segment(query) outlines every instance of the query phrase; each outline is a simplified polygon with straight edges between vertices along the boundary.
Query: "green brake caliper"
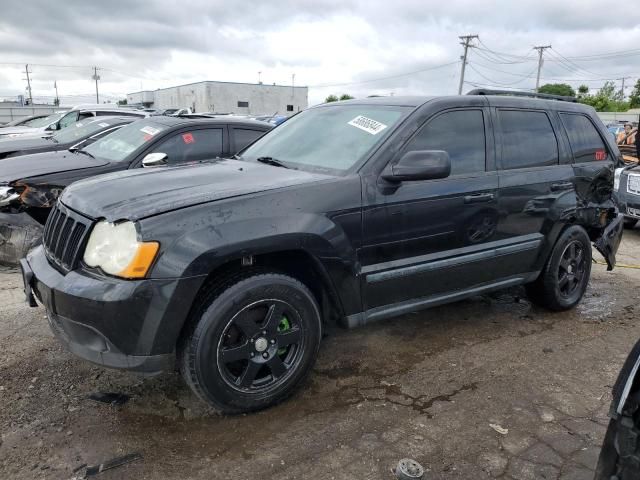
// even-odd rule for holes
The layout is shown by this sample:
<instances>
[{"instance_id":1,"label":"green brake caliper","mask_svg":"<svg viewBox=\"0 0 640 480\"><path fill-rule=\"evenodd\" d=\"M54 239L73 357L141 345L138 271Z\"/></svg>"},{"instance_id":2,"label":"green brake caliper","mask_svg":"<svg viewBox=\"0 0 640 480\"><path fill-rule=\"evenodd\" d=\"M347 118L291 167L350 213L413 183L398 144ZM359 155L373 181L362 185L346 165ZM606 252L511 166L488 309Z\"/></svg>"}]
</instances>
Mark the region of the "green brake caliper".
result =
<instances>
[{"instance_id":1,"label":"green brake caliper","mask_svg":"<svg viewBox=\"0 0 640 480\"><path fill-rule=\"evenodd\" d=\"M291 328L290 322L286 316L283 316L279 324L278 325L277 330L279 333L287 331ZM286 346L282 348L278 349L277 353L279 354L277 355L283 355L287 350Z\"/></svg>"}]
</instances>

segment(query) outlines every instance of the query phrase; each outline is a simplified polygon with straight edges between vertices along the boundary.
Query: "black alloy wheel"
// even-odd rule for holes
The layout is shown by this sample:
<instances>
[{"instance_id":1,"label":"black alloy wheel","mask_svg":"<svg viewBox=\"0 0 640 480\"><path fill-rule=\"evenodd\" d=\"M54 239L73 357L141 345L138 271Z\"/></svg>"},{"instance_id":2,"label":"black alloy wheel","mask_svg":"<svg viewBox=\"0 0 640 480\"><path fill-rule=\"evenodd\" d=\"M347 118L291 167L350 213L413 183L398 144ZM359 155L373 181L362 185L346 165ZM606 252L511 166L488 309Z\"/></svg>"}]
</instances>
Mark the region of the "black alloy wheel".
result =
<instances>
[{"instance_id":1,"label":"black alloy wheel","mask_svg":"<svg viewBox=\"0 0 640 480\"><path fill-rule=\"evenodd\" d=\"M565 248L558 266L558 285L561 295L566 298L571 297L581 285L585 274L585 261L586 257L582 244L577 240L573 240Z\"/></svg>"}]
</instances>

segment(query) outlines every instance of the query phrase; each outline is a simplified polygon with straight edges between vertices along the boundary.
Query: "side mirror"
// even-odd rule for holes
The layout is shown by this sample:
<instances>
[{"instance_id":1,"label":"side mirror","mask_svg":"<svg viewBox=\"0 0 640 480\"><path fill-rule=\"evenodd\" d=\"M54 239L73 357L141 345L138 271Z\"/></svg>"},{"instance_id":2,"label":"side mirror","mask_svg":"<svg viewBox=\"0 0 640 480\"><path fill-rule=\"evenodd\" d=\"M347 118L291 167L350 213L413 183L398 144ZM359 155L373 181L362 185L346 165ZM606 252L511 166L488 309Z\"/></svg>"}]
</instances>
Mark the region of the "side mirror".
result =
<instances>
[{"instance_id":1,"label":"side mirror","mask_svg":"<svg viewBox=\"0 0 640 480\"><path fill-rule=\"evenodd\" d=\"M409 151L402 156L399 161L394 164L389 164L382 173L382 178L393 183L397 183L402 181L421 180L439 179L449 177L451 170L451 163L448 153L444 151L432 150L424 150L422 151Z\"/></svg>"},{"instance_id":2,"label":"side mirror","mask_svg":"<svg viewBox=\"0 0 640 480\"><path fill-rule=\"evenodd\" d=\"M55 131L59 130L59 126L58 123L53 123L48 126L47 126L45 130L51 131Z\"/></svg>"},{"instance_id":3,"label":"side mirror","mask_svg":"<svg viewBox=\"0 0 640 480\"><path fill-rule=\"evenodd\" d=\"M168 157L166 153L158 152L147 154L142 161L142 165L144 168L162 166L167 164Z\"/></svg>"}]
</instances>

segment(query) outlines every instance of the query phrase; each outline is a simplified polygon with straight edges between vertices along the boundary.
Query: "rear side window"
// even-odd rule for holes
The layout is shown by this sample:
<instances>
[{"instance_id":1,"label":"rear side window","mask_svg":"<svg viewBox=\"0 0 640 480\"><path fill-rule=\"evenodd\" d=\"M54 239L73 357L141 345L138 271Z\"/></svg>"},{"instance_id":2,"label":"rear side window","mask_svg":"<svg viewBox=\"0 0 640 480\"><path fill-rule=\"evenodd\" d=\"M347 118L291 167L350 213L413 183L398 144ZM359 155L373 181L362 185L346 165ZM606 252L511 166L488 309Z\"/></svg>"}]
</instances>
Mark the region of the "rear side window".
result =
<instances>
[{"instance_id":1,"label":"rear side window","mask_svg":"<svg viewBox=\"0 0 640 480\"><path fill-rule=\"evenodd\" d=\"M557 165L559 157L557 140L550 121L546 113L535 111L505 110L498 110L498 114L502 140L502 169L506 170L511 169L546 166Z\"/></svg>"},{"instance_id":2,"label":"rear side window","mask_svg":"<svg viewBox=\"0 0 640 480\"><path fill-rule=\"evenodd\" d=\"M485 133L483 113L479 110L456 110L441 114L428 122L409 142L405 148L404 152L420 150L442 150L448 153L451 160L451 175L484 172L486 167Z\"/></svg>"},{"instance_id":3,"label":"rear side window","mask_svg":"<svg viewBox=\"0 0 640 480\"><path fill-rule=\"evenodd\" d=\"M577 114L560 113L561 118L567 132L574 158L575 163L605 160L607 156L605 145L597 130L591 121L587 117Z\"/></svg>"},{"instance_id":4,"label":"rear side window","mask_svg":"<svg viewBox=\"0 0 640 480\"><path fill-rule=\"evenodd\" d=\"M175 135L164 141L152 150L155 152L161 152L167 154L168 158L168 164L176 164L209 159L213 159L222 155L223 135L223 129L203 129L187 132L182 132Z\"/></svg>"},{"instance_id":5,"label":"rear side window","mask_svg":"<svg viewBox=\"0 0 640 480\"><path fill-rule=\"evenodd\" d=\"M266 133L262 131L243 129L234 128L233 133L235 141L235 149L237 153Z\"/></svg>"}]
</instances>

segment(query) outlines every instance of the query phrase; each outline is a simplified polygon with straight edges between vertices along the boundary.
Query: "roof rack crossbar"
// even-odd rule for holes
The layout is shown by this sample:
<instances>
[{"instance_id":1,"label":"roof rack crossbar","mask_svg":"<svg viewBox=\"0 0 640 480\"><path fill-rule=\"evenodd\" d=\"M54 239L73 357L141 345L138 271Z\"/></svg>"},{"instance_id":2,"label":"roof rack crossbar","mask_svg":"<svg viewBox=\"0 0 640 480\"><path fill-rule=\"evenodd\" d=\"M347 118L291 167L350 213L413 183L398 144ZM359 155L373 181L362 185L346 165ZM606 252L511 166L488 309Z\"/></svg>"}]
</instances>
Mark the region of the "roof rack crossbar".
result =
<instances>
[{"instance_id":1,"label":"roof rack crossbar","mask_svg":"<svg viewBox=\"0 0 640 480\"><path fill-rule=\"evenodd\" d=\"M502 90L484 89L475 89L468 92L467 95L496 95L511 96L533 98L545 99L569 102L573 103L577 103L577 97L565 96L523 91Z\"/></svg>"}]
</instances>

